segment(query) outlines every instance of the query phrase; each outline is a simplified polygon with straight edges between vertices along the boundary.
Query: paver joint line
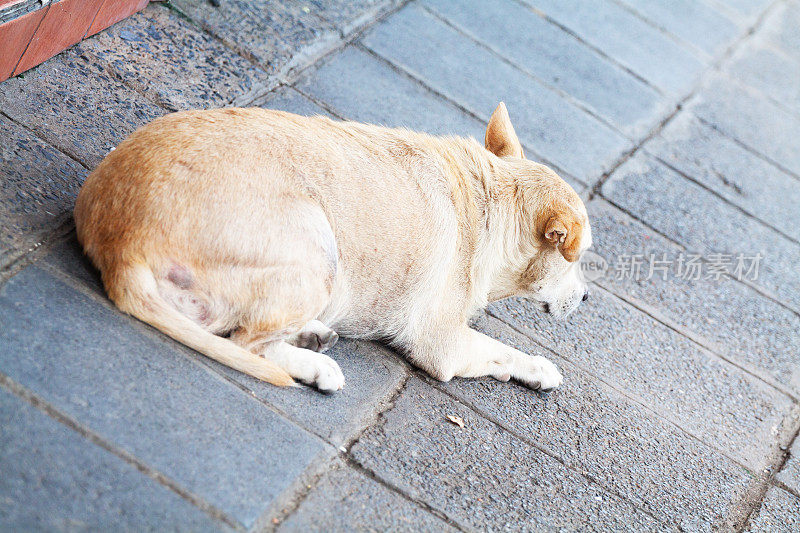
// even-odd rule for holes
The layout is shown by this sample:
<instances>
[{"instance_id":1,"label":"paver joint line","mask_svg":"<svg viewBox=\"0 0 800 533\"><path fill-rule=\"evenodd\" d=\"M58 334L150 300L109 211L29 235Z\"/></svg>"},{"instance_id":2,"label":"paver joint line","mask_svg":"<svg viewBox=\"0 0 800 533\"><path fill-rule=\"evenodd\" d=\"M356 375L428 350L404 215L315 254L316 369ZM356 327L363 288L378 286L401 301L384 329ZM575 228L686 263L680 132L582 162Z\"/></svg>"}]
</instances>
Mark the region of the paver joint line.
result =
<instances>
[{"instance_id":1,"label":"paver joint line","mask_svg":"<svg viewBox=\"0 0 800 533\"><path fill-rule=\"evenodd\" d=\"M588 197L589 201L601 194L601 189L610 176L626 162L630 159L650 140L660 133L667 125L673 119L682 111L685 104L694 97L699 90L704 86L705 80L708 75L719 68L734 55L735 51L752 36L763 23L771 10L777 3L764 11L739 39L730 44L705 70L697 80L693 88L678 100L672 112L668 114L657 124L627 153L622 156L611 168L600 177L592 187Z\"/></svg>"},{"instance_id":2,"label":"paver joint line","mask_svg":"<svg viewBox=\"0 0 800 533\"><path fill-rule=\"evenodd\" d=\"M328 61L331 57L356 41L374 26L380 23L416 0L401 0L371 20L364 22L356 28L346 33L340 31L340 40L336 43L331 44L328 50L314 60L304 64L296 65L284 72L276 74L277 86L268 87L262 93L255 93L253 97L241 103L244 105L248 105L276 90L281 86L286 86L294 89L310 99L312 98L293 86L302 75L309 70L317 68ZM326 106L315 101L319 105L335 115L332 111L328 110Z\"/></svg>"},{"instance_id":3,"label":"paver joint line","mask_svg":"<svg viewBox=\"0 0 800 533\"><path fill-rule=\"evenodd\" d=\"M702 117L695 117L701 122L714 130L721 135L727 138L749 152L776 167L783 172L800 181L800 175L764 154L721 129L719 126Z\"/></svg>"},{"instance_id":4,"label":"paver joint line","mask_svg":"<svg viewBox=\"0 0 800 533\"><path fill-rule=\"evenodd\" d=\"M335 447L326 437L299 423L281 409L269 402L259 397L252 391L215 367L203 356L182 345L178 344L150 326L130 317L126 317L132 327L136 328L140 334L156 341L173 345L180 351L181 355L219 381L228 384L241 391L258 403L266 407L271 411L300 430L312 436L328 446ZM108 298L103 297L77 280L72 276L49 264L42 264L43 268L58 278L99 304L113 311L118 310Z\"/></svg>"},{"instance_id":5,"label":"paver joint line","mask_svg":"<svg viewBox=\"0 0 800 533\"><path fill-rule=\"evenodd\" d=\"M253 391L211 365L202 355L190 355L191 359L196 359L199 364L206 368L208 372L220 380L231 385L240 390L257 402L263 405L276 414L280 416L302 431L307 433L318 439L327 446L336 447L325 436L299 423L283 410L269 402L261 398Z\"/></svg>"},{"instance_id":6,"label":"paver joint line","mask_svg":"<svg viewBox=\"0 0 800 533\"><path fill-rule=\"evenodd\" d=\"M147 465L128 452L115 446L89 429L82 426L76 421L21 385L15 382L7 376L0 372L0 386L6 390L80 435L90 442L102 448L121 459L152 479L175 493L203 511L211 517L221 521L239 531L244 531L243 527L236 521L229 517L222 511L182 487L170 478Z\"/></svg>"},{"instance_id":7,"label":"paver joint line","mask_svg":"<svg viewBox=\"0 0 800 533\"><path fill-rule=\"evenodd\" d=\"M624 1L616 0L610 0L621 8L630 13L637 18L649 25L654 27L661 33L689 51L694 55L703 58L708 58L710 55L693 44L684 40L680 37L675 35L660 24L658 20L654 20L642 14L632 6Z\"/></svg>"},{"instance_id":8,"label":"paver joint line","mask_svg":"<svg viewBox=\"0 0 800 533\"><path fill-rule=\"evenodd\" d=\"M558 353L542 339L538 338L519 328L514 324L507 321L504 317L494 314L491 309L486 311L488 315L496 319L519 334L525 336L544 350L568 362L597 381L627 400L641 407L659 419L664 421L692 439L713 449L743 469L750 471L754 470L739 459L731 456L728 452L720 448L714 443L710 443L690 430L682 426L679 422L663 416L663 412L642 397L630 391L620 388L584 366L579 362L572 360L569 356Z\"/></svg>"},{"instance_id":9,"label":"paver joint line","mask_svg":"<svg viewBox=\"0 0 800 533\"><path fill-rule=\"evenodd\" d=\"M775 477L785 465L789 457L789 449L798 438L800 431L800 403L794 405L793 412L786 417L792 421L791 427L786 429L783 433L783 441L780 448L776 450L768 467L760 473L760 477L756 479L754 484L742 503L743 509L730 515L720 529L726 528L740 532L745 530L753 516L757 514L763 502L770 487L776 485ZM797 496L795 491L790 492Z\"/></svg>"},{"instance_id":10,"label":"paver joint line","mask_svg":"<svg viewBox=\"0 0 800 533\"><path fill-rule=\"evenodd\" d=\"M782 489L796 497L800 499L800 491L798 491L794 488L779 480L773 479L772 482L773 485ZM788 455L787 458L788 461Z\"/></svg>"},{"instance_id":11,"label":"paver joint line","mask_svg":"<svg viewBox=\"0 0 800 533\"><path fill-rule=\"evenodd\" d=\"M735 358L724 354L706 339L673 322L668 318L663 316L656 310L621 291L597 281L593 283L599 287L677 333L685 337L700 348L715 356L773 388L795 401L800 401L800 395L772 379L761 374L756 368L752 368L747 364L739 361Z\"/></svg>"},{"instance_id":12,"label":"paver joint line","mask_svg":"<svg viewBox=\"0 0 800 533\"><path fill-rule=\"evenodd\" d=\"M88 170L91 171L92 169L89 165L73 154L68 151L55 146L52 147L59 151L68 157ZM33 134L40 138L37 134L35 130L20 122L0 109L0 115L1 115L8 120L29 131ZM47 142L46 139L41 139L42 141Z\"/></svg>"},{"instance_id":13,"label":"paver joint line","mask_svg":"<svg viewBox=\"0 0 800 533\"><path fill-rule=\"evenodd\" d=\"M649 155L674 172L709 192L718 198L724 203L732 208L748 217L757 221L789 240L800 245L800 240L786 233L786 232L770 223L761 219L755 214L731 201L716 190L681 170L671 163L659 156L651 153L646 147L641 147L641 150Z\"/></svg>"},{"instance_id":14,"label":"paver joint line","mask_svg":"<svg viewBox=\"0 0 800 533\"><path fill-rule=\"evenodd\" d=\"M71 216L67 216L62 223L52 230L33 247L23 253L16 255L10 255L10 260L6 260L7 256L3 256L0 261L0 287L11 278L26 267L33 264L48 251L51 247L56 245L69 235L74 228L74 224Z\"/></svg>"},{"instance_id":15,"label":"paver joint line","mask_svg":"<svg viewBox=\"0 0 800 533\"><path fill-rule=\"evenodd\" d=\"M269 505L255 521L250 531L254 532L269 531L275 531L287 519L294 514L305 499L316 487L320 481L326 477L334 467L338 456L338 450L331 449L329 455L308 466L305 472L293 480L292 484Z\"/></svg>"},{"instance_id":16,"label":"paver joint line","mask_svg":"<svg viewBox=\"0 0 800 533\"><path fill-rule=\"evenodd\" d=\"M410 502L421 507L459 530L468 531L468 529L427 504L407 494L400 488L382 478L373 471L360 464L350 455L349 451L367 430L378 427L385 422L384 414L393 408L396 400L403 392L412 376L407 369L407 374L389 398L387 398L382 409L376 412L373 422L365 426L339 448L339 456L348 465ZM302 504L306 497L311 493L327 472L323 471L316 475L312 483L302 488L299 492L292 495L291 504L285 508L282 516L270 522L277 527L295 513ZM258 522L263 522L270 517L264 515ZM329 468L334 466L330 463Z\"/></svg>"},{"instance_id":17,"label":"paver joint line","mask_svg":"<svg viewBox=\"0 0 800 533\"><path fill-rule=\"evenodd\" d=\"M413 73L409 72L399 65L375 51L364 43L358 43L354 45L374 57L402 76L412 81L429 92L435 95L458 109L465 114L483 123L488 123L488 117L480 114L451 99L436 89L428 84ZM532 158L543 163L557 171L561 176L568 177L585 185L585 183L580 179L563 170L560 166L539 154L528 145L524 143L522 145L526 154Z\"/></svg>"},{"instance_id":18,"label":"paver joint line","mask_svg":"<svg viewBox=\"0 0 800 533\"><path fill-rule=\"evenodd\" d=\"M426 5L422 5L422 9L446 25L491 53L504 63L522 72L555 93L559 94L562 98L623 136L631 140L634 140L615 124L607 119L580 100L570 95L564 90L557 87L543 79L539 78L536 74L530 71L516 62L506 57L492 46L467 31L459 25L451 21Z\"/></svg>"},{"instance_id":19,"label":"paver joint line","mask_svg":"<svg viewBox=\"0 0 800 533\"><path fill-rule=\"evenodd\" d=\"M179 7L171 2L167 1L163 4L171 11L193 26L211 36L228 49L252 63L254 67L262 68L263 66L253 55L238 47L232 46L232 44L209 25L196 21Z\"/></svg>"},{"instance_id":20,"label":"paver joint line","mask_svg":"<svg viewBox=\"0 0 800 533\"><path fill-rule=\"evenodd\" d=\"M331 446L341 456L347 456L347 451L360 437L366 431L380 422L383 413L392 408L396 399L405 388L410 376L408 368L406 363L404 376L387 398L382 400L380 409L374 410L373 416L342 444L337 447L336 443L331 442L326 436L317 434L317 436ZM289 504L283 507L281 517L272 517L271 514L272 510L268 509L257 521L257 523L266 523L272 518L271 524L279 525L295 512L333 465L333 463L329 463L327 468L323 469L315 474L312 480L298 491L293 491L290 487L280 498L284 500L290 500ZM406 494L400 492L401 496L412 501ZM290 418L287 413L286 418Z\"/></svg>"},{"instance_id":21,"label":"paver joint line","mask_svg":"<svg viewBox=\"0 0 800 533\"><path fill-rule=\"evenodd\" d=\"M698 250L693 249L684 245L647 222L637 218L636 214L632 212L612 199L599 192L596 197L602 199L641 224L651 231L683 250L691 252L698 252ZM793 305L782 300L776 295L764 288L744 278L740 279L736 277L725 274L725 276L735 282L746 286L754 290L764 297L770 300L796 315L800 318L800 309L794 307ZM709 260L705 257L701 255L700 260L703 264L708 264Z\"/></svg>"},{"instance_id":22,"label":"paver joint line","mask_svg":"<svg viewBox=\"0 0 800 533\"><path fill-rule=\"evenodd\" d=\"M433 507L428 503L415 498L405 493L405 491L391 482L380 477L377 473L363 465L348 454L343 456L346 464L395 493L402 497L413 504L421 507L431 514L444 521L453 527L461 531L468 532L474 531L474 529L457 521L441 511Z\"/></svg>"},{"instance_id":23,"label":"paver joint line","mask_svg":"<svg viewBox=\"0 0 800 533\"><path fill-rule=\"evenodd\" d=\"M499 428L511 434L529 446L547 455L560 463L567 469L572 471L588 480L590 482L601 487L608 492L629 503L655 520L661 522L661 520L654 515L647 509L640 506L631 501L613 488L606 485L591 475L565 462L563 458L553 451L541 445L525 435L503 423L486 411L477 407L471 403L455 395L450 391L444 387L436 383L422 371L417 371L419 378L428 385L438 390L452 399L456 402L467 407L480 417L490 422Z\"/></svg>"},{"instance_id":24,"label":"paver joint line","mask_svg":"<svg viewBox=\"0 0 800 533\"><path fill-rule=\"evenodd\" d=\"M340 120L346 120L346 118L342 116L334 109L328 104L305 91L299 88L287 85L286 87L290 90L294 91L301 95L320 107L333 116Z\"/></svg>"},{"instance_id":25,"label":"paver joint line","mask_svg":"<svg viewBox=\"0 0 800 533\"><path fill-rule=\"evenodd\" d=\"M609 62L622 69L632 76L648 86L662 96L666 96L662 90L643 77L632 69L616 60L601 49L588 42L575 32L568 27L549 16L524 0L512 0L532 11L545 20L562 31L568 34L588 48L605 58Z\"/></svg>"}]
</instances>

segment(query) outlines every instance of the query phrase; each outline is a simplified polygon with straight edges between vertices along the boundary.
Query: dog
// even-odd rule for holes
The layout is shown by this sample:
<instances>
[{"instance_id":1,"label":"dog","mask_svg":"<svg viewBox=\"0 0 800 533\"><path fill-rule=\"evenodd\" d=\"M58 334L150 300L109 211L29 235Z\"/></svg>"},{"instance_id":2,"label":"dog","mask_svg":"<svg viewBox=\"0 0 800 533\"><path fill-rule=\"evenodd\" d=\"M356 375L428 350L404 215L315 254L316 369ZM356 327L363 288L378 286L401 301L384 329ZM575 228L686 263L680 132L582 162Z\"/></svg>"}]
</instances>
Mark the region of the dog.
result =
<instances>
[{"instance_id":1,"label":"dog","mask_svg":"<svg viewBox=\"0 0 800 533\"><path fill-rule=\"evenodd\" d=\"M346 381L337 363L323 353L342 335L386 342L437 380L489 376L505 382L512 378L534 389L549 390L561 385L562 375L549 359L520 352L468 327L469 318L492 301L513 296L527 297L558 319L566 316L589 296L580 272L579 259L592 240L586 209L578 194L550 168L526 159L503 102L490 117L483 146L471 138L433 136L411 131L256 108L233 108L179 112L164 116L138 129L109 154L87 178L78 195L74 215L79 243L101 274L107 294L118 307L178 341L227 366L281 387L300 381L326 392L341 390Z\"/></svg>"}]
</instances>

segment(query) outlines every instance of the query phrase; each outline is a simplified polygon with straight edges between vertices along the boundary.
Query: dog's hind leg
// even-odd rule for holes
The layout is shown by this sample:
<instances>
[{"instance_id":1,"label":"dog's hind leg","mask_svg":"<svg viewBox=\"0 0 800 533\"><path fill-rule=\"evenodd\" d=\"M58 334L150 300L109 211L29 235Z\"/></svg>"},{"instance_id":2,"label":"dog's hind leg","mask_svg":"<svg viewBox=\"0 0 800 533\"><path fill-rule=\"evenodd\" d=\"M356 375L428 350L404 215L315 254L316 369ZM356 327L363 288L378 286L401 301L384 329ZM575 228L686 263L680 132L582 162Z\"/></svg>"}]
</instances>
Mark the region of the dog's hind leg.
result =
<instances>
[{"instance_id":1,"label":"dog's hind leg","mask_svg":"<svg viewBox=\"0 0 800 533\"><path fill-rule=\"evenodd\" d=\"M173 303L165 300L159 290L157 281L150 267L142 263L124 265L103 272L103 281L112 300L124 311L153 326L174 339L225 365L275 385L286 386L294 384L291 378L279 365L260 357L225 338L215 335L174 307Z\"/></svg>"},{"instance_id":2,"label":"dog's hind leg","mask_svg":"<svg viewBox=\"0 0 800 533\"><path fill-rule=\"evenodd\" d=\"M334 239L320 231L321 235L310 235L322 243L316 247L309 245L309 251L291 261L285 260L279 267L265 270L264 274L249 278L247 285L248 291L254 295L243 314L239 326L230 336L233 342L271 361L297 380L327 392L339 390L344 386L344 377L337 363L329 357L317 352L328 348L336 342L339 336L317 319L330 301L332 287L336 272L336 257L330 257L326 250L335 250L335 246L326 246L325 238ZM293 251L300 246L295 244Z\"/></svg>"},{"instance_id":3,"label":"dog's hind leg","mask_svg":"<svg viewBox=\"0 0 800 533\"><path fill-rule=\"evenodd\" d=\"M328 356L308 349L295 346L283 340L268 340L269 334L248 331L240 328L230 336L232 341L260 355L278 366L295 379L308 385L314 386L323 392L332 392L343 389L344 384L344 376L338 364Z\"/></svg>"},{"instance_id":4,"label":"dog's hind leg","mask_svg":"<svg viewBox=\"0 0 800 533\"><path fill-rule=\"evenodd\" d=\"M333 347L337 342L339 338L338 334L320 321L315 319L310 321L299 331L286 339L286 342L295 346L312 350L318 352L324 352Z\"/></svg>"},{"instance_id":5,"label":"dog's hind leg","mask_svg":"<svg viewBox=\"0 0 800 533\"><path fill-rule=\"evenodd\" d=\"M296 380L315 387L324 392L332 392L340 390L344 387L345 378L338 364L328 356L314 351L294 346L282 341L267 344L260 353L266 358L274 362Z\"/></svg>"}]
</instances>

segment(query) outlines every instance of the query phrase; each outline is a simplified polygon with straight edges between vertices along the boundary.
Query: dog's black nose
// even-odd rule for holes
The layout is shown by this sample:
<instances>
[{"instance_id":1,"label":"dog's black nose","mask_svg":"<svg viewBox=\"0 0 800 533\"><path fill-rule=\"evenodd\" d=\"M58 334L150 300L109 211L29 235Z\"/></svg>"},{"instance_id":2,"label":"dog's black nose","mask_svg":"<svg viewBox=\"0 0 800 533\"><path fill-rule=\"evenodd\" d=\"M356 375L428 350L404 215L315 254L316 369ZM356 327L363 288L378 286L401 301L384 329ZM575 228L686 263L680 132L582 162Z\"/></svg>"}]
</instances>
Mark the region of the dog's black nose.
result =
<instances>
[{"instance_id":1,"label":"dog's black nose","mask_svg":"<svg viewBox=\"0 0 800 533\"><path fill-rule=\"evenodd\" d=\"M543 304L544 310L544 312L549 314L550 312L550 307L549 303L544 302L546 303Z\"/></svg>"},{"instance_id":2,"label":"dog's black nose","mask_svg":"<svg viewBox=\"0 0 800 533\"><path fill-rule=\"evenodd\" d=\"M589 297L589 291L587 290L584 294L582 298L582 301L587 301Z\"/></svg>"}]
</instances>

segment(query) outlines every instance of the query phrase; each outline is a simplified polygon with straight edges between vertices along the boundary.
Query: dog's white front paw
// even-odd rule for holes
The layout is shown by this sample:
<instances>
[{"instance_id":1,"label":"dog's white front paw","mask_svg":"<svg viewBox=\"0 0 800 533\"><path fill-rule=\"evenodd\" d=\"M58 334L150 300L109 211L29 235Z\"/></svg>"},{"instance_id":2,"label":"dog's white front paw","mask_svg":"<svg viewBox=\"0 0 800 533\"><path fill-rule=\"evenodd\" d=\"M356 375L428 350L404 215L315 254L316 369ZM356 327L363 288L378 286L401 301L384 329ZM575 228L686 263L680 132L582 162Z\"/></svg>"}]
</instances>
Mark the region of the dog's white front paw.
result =
<instances>
[{"instance_id":1,"label":"dog's white front paw","mask_svg":"<svg viewBox=\"0 0 800 533\"><path fill-rule=\"evenodd\" d=\"M305 361L303 361L302 366L296 370L295 378L302 382L315 387L324 392L334 392L340 390L344 387L345 381L344 376L339 366L334 360L327 356L315 353L315 357L310 357Z\"/></svg>"},{"instance_id":2,"label":"dog's white front paw","mask_svg":"<svg viewBox=\"0 0 800 533\"><path fill-rule=\"evenodd\" d=\"M532 389L546 392L556 388L562 384L562 376L558 369L552 362L545 358L540 356L526 356L515 361L512 377L516 379Z\"/></svg>"}]
</instances>

